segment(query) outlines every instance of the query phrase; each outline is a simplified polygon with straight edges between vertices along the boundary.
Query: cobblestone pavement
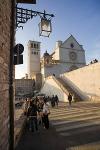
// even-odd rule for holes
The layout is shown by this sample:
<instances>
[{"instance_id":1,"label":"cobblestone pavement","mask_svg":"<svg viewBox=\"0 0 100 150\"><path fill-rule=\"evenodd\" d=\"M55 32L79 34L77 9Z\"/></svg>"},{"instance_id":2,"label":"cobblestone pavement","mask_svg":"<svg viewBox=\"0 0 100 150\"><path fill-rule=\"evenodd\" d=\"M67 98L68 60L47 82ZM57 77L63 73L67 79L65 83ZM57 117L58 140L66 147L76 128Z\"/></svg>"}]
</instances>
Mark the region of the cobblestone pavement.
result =
<instances>
[{"instance_id":1,"label":"cobblestone pavement","mask_svg":"<svg viewBox=\"0 0 100 150\"><path fill-rule=\"evenodd\" d=\"M26 129L26 130L21 139L17 147L16 146L16 150L100 150L100 103L82 102L76 102L78 103L73 103L71 107L69 107L67 103L60 103L58 108L51 108L51 113L49 117L50 119L50 129L48 130L46 130L41 127L40 128L38 132L34 132L34 133L31 132Z\"/></svg>"}]
</instances>

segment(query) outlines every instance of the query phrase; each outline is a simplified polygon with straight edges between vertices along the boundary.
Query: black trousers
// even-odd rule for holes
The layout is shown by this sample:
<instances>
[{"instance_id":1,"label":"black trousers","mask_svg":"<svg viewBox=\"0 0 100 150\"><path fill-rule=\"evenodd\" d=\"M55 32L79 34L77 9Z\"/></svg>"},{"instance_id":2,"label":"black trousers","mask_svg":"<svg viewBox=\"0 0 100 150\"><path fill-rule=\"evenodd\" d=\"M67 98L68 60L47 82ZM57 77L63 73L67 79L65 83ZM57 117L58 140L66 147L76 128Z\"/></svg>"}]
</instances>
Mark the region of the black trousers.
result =
<instances>
[{"instance_id":1,"label":"black trousers","mask_svg":"<svg viewBox=\"0 0 100 150\"><path fill-rule=\"evenodd\" d=\"M29 118L29 127L33 132L35 128L37 131L38 129L37 120L37 116L32 116L30 117Z\"/></svg>"},{"instance_id":2,"label":"black trousers","mask_svg":"<svg viewBox=\"0 0 100 150\"><path fill-rule=\"evenodd\" d=\"M44 125L47 130L49 127L49 121L48 114L45 115L44 113L43 119Z\"/></svg>"}]
</instances>

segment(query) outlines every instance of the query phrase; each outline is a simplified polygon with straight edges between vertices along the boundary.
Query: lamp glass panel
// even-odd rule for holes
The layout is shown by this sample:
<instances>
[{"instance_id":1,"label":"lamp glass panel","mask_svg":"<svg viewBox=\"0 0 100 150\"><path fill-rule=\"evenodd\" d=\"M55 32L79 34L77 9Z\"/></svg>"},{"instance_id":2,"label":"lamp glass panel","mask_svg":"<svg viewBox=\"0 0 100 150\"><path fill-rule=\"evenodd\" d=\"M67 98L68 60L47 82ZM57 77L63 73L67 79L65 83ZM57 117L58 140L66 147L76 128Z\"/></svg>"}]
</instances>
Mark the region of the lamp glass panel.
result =
<instances>
[{"instance_id":1,"label":"lamp glass panel","mask_svg":"<svg viewBox=\"0 0 100 150\"><path fill-rule=\"evenodd\" d=\"M51 27L51 20L43 19L41 19L41 22L39 24L39 28L40 36L47 36L47 38L50 34L52 30Z\"/></svg>"}]
</instances>

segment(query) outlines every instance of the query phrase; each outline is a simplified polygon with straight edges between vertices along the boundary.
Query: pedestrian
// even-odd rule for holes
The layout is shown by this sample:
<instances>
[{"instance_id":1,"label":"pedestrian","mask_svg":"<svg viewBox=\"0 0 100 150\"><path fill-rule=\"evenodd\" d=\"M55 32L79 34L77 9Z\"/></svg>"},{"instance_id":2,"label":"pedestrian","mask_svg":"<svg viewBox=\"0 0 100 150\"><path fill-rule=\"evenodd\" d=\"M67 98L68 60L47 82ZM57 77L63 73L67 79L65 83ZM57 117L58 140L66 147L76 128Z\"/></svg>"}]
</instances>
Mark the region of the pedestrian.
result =
<instances>
[{"instance_id":1,"label":"pedestrian","mask_svg":"<svg viewBox=\"0 0 100 150\"><path fill-rule=\"evenodd\" d=\"M55 107L55 99L54 95L52 95L51 102L51 106L54 107Z\"/></svg>"},{"instance_id":2,"label":"pedestrian","mask_svg":"<svg viewBox=\"0 0 100 150\"><path fill-rule=\"evenodd\" d=\"M30 102L30 106L28 110L28 115L27 115L29 118L29 130L33 132L34 132L34 128L37 132L38 128L37 118L38 112L38 110L35 99L34 101L32 101Z\"/></svg>"},{"instance_id":3,"label":"pedestrian","mask_svg":"<svg viewBox=\"0 0 100 150\"><path fill-rule=\"evenodd\" d=\"M41 125L42 124L43 126L43 105L44 105L43 101L39 100L38 104L37 102L38 112L39 110L38 117L38 124Z\"/></svg>"},{"instance_id":4,"label":"pedestrian","mask_svg":"<svg viewBox=\"0 0 100 150\"><path fill-rule=\"evenodd\" d=\"M28 109L30 105L28 98L26 98L23 106L24 111L24 115L27 115Z\"/></svg>"},{"instance_id":5,"label":"pedestrian","mask_svg":"<svg viewBox=\"0 0 100 150\"><path fill-rule=\"evenodd\" d=\"M57 108L58 106L58 104L59 100L57 95L55 95L55 101Z\"/></svg>"},{"instance_id":6,"label":"pedestrian","mask_svg":"<svg viewBox=\"0 0 100 150\"><path fill-rule=\"evenodd\" d=\"M43 111L43 117L44 127L47 129L49 129L49 120L48 116L50 113L49 107L48 106L46 102L44 100Z\"/></svg>"},{"instance_id":7,"label":"pedestrian","mask_svg":"<svg viewBox=\"0 0 100 150\"><path fill-rule=\"evenodd\" d=\"M69 106L71 106L72 98L72 96L70 92L68 96Z\"/></svg>"}]
</instances>

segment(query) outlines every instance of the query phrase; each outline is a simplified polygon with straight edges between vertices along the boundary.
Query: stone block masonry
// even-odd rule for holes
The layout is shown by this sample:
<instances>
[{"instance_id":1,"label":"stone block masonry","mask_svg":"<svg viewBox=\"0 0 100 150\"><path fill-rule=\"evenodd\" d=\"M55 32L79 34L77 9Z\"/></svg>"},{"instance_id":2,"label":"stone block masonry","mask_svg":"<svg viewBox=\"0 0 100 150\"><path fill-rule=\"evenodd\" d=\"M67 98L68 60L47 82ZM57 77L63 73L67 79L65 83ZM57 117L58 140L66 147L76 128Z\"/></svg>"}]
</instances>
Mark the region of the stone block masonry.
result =
<instances>
[{"instance_id":1,"label":"stone block masonry","mask_svg":"<svg viewBox=\"0 0 100 150\"><path fill-rule=\"evenodd\" d=\"M11 18L11 0L0 0L0 150L8 150L9 148L9 70L10 52L10 39L11 33L10 35Z\"/></svg>"}]
</instances>

